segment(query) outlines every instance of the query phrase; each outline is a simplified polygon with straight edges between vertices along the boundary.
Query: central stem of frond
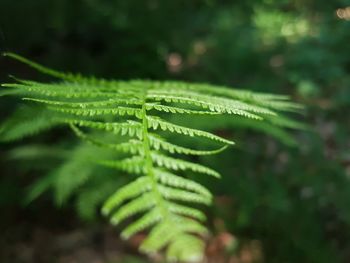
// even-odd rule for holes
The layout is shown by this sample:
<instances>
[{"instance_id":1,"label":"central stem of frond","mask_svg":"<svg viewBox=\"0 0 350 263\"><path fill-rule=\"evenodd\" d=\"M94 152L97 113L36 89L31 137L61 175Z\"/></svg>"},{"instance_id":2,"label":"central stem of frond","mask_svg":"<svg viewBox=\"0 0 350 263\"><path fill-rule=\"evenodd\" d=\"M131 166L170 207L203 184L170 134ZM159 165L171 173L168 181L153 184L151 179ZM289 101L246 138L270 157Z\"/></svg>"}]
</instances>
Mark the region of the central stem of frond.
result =
<instances>
[{"instance_id":1,"label":"central stem of frond","mask_svg":"<svg viewBox=\"0 0 350 263\"><path fill-rule=\"evenodd\" d=\"M147 175L151 178L152 184L152 190L155 195L157 199L157 203L162 211L163 217L167 217L169 215L168 210L166 207L164 199L159 190L156 175L155 175L153 162L151 154L151 149L148 130L147 112L146 107L146 99L144 99L144 102L142 108L142 117L143 137L142 135L143 141L143 149L146 166Z\"/></svg>"}]
</instances>

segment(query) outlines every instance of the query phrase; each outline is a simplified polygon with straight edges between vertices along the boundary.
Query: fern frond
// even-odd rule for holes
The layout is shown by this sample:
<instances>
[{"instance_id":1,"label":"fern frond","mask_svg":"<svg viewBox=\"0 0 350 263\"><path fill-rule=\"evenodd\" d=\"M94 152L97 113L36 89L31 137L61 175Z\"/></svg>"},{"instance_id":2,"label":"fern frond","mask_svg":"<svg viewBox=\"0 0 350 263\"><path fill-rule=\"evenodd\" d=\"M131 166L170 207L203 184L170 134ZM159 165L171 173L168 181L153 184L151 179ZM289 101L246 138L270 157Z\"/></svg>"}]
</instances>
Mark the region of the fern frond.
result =
<instances>
[{"instance_id":1,"label":"fern frond","mask_svg":"<svg viewBox=\"0 0 350 263\"><path fill-rule=\"evenodd\" d=\"M172 113L190 114L209 115L215 115L219 114L218 112L208 111L191 110L177 107L169 106L158 104L153 104L149 103L145 105L147 110L151 110L154 109L154 110Z\"/></svg>"},{"instance_id":2,"label":"fern frond","mask_svg":"<svg viewBox=\"0 0 350 263\"><path fill-rule=\"evenodd\" d=\"M33 128L28 128L17 121L16 125L4 125L0 130L0 135L7 134L14 139L59 124L65 124L70 127L80 140L88 143L86 147L96 147L102 151L88 160L88 166L74 170L85 162L73 154L72 159L75 163L62 166L57 178L61 189L70 180L72 174L80 173L62 193L58 194L60 202L67 199L73 190L81 186L97 170L90 167L96 164L138 176L138 178L110 194L102 209L103 214L110 217L112 224L117 224L131 217L136 219L130 221L122 232L122 238L128 238L140 231L149 229L149 234L140 247L143 252L152 253L166 247L167 259L177 261L196 260L202 258L204 246L202 238L208 231L201 223L205 220L205 215L196 208L192 208L190 203L209 205L212 200L212 194L205 187L194 181L172 173L188 171L219 177L217 172L207 167L189 160L171 157L166 154L207 155L219 153L234 142L204 130L191 127L191 122L187 125L174 124L168 119L175 116L200 116L208 118L223 114L232 114L232 118L248 120L252 123L267 123L284 127L297 126L294 122L286 118L279 118L278 111L299 111L301 107L297 104L291 102L284 96L257 93L204 84L187 83L175 81L162 82L141 80L121 81L99 79L55 71L11 53L5 54L61 81L52 83L43 83L17 79L15 83L1 85L6 89L0 95L17 95L28 101L43 105L43 119ZM202 138L225 145L215 150L198 150L174 144L159 136L158 131L168 135L183 135L194 138ZM91 196L85 195L93 204L84 210L81 200L78 205L84 213L89 214L103 195L95 191ZM33 197L49 184L45 183L33 192ZM112 135L119 143L109 142ZM111 158L110 151L117 155ZM35 115L31 112L29 119Z\"/></svg>"},{"instance_id":3,"label":"fern frond","mask_svg":"<svg viewBox=\"0 0 350 263\"><path fill-rule=\"evenodd\" d=\"M309 126L305 124L292 119L282 115L282 114L277 115L279 116L272 116L267 119L273 124L273 125L278 126L285 128L297 129L304 130L310 129L310 127Z\"/></svg>"},{"instance_id":4,"label":"fern frond","mask_svg":"<svg viewBox=\"0 0 350 263\"><path fill-rule=\"evenodd\" d=\"M183 232L187 232L199 234L204 234L208 231L201 225L195 221L186 218L176 217L176 216L171 220L162 222L153 228L149 235L146 239L142 244L140 248L141 250L149 253L154 252L159 250L170 243L174 239L179 237ZM198 251L193 251L193 253L198 253ZM169 229L173 229L173 231L169 231ZM182 243L181 247L184 248L183 245ZM178 226L175 228L174 226Z\"/></svg>"},{"instance_id":5,"label":"fern frond","mask_svg":"<svg viewBox=\"0 0 350 263\"><path fill-rule=\"evenodd\" d=\"M216 150L207 151L199 150L195 150L170 143L165 140L161 139L161 137L160 136L156 136L149 134L150 142L151 146L156 150L158 150L162 149L171 153L185 154L190 155L210 155L219 153L225 150L228 146L226 145Z\"/></svg>"},{"instance_id":6,"label":"fern frond","mask_svg":"<svg viewBox=\"0 0 350 263\"><path fill-rule=\"evenodd\" d=\"M79 128L72 124L70 126L73 131L77 136L83 140L100 147L104 148L108 148L113 150L117 152L129 153L134 154L139 154L139 155L143 154L143 149L142 142L137 140L132 139L126 142L117 144L107 143L97 140L91 136L89 136L82 132Z\"/></svg>"},{"instance_id":7,"label":"fern frond","mask_svg":"<svg viewBox=\"0 0 350 263\"><path fill-rule=\"evenodd\" d=\"M163 216L159 208L153 208L143 216L132 224L127 227L122 231L121 235L123 239L127 239L139 232L148 228L157 223L163 219Z\"/></svg>"},{"instance_id":8,"label":"fern frond","mask_svg":"<svg viewBox=\"0 0 350 263\"><path fill-rule=\"evenodd\" d=\"M60 97L68 99L83 98L110 98L116 97L116 94L112 93L108 93L90 92L82 92L84 91L79 92L72 89L68 86L64 85L46 84L45 85L41 84L33 85L35 86L29 85L16 83L14 84L2 84L3 87L11 88L15 88L26 92L48 97ZM56 89L51 86L57 86Z\"/></svg>"},{"instance_id":9,"label":"fern frond","mask_svg":"<svg viewBox=\"0 0 350 263\"><path fill-rule=\"evenodd\" d=\"M37 70L43 73L56 77L64 79L71 79L70 74L67 74L59 72L55 70L51 69L39 64L29 60L19 55L10 52L6 52L2 55L5 56L10 57L23 63L28 65Z\"/></svg>"},{"instance_id":10,"label":"fern frond","mask_svg":"<svg viewBox=\"0 0 350 263\"><path fill-rule=\"evenodd\" d=\"M140 139L142 139L142 133L141 124L130 120L126 122L119 122L121 123L113 122L105 122L91 121L75 119L61 119L60 121L64 123L76 125L82 127L90 128L99 130L103 130L109 132L111 132L115 134L119 134L123 136L127 135L131 137L135 136Z\"/></svg>"},{"instance_id":11,"label":"fern frond","mask_svg":"<svg viewBox=\"0 0 350 263\"><path fill-rule=\"evenodd\" d=\"M18 95L21 93L17 90L1 90L0 93L0 97L12 95Z\"/></svg>"},{"instance_id":12,"label":"fern frond","mask_svg":"<svg viewBox=\"0 0 350 263\"><path fill-rule=\"evenodd\" d=\"M169 210L173 213L193 218L200 221L204 221L206 220L206 216L200 210L185 206L174 203L169 203Z\"/></svg>"},{"instance_id":13,"label":"fern frond","mask_svg":"<svg viewBox=\"0 0 350 263\"><path fill-rule=\"evenodd\" d=\"M166 91L162 90L150 90L151 97L153 94L157 99L157 95L174 96L175 99L179 99L179 102L187 101L183 99L188 99L195 100L200 103L204 106L206 104L211 105L215 108L220 109L228 113L241 115L245 115L246 117L259 118L258 116L250 115L249 112L259 113L260 114L264 114L275 115L274 111L255 105L251 105L241 101L215 96L211 96L202 94L196 92L190 91L185 92L184 95L180 95L179 90L175 89L167 89Z\"/></svg>"},{"instance_id":14,"label":"fern frond","mask_svg":"<svg viewBox=\"0 0 350 263\"><path fill-rule=\"evenodd\" d=\"M199 262L202 260L203 256L200 252L199 254L198 251L203 251L204 247L204 244L197 239L190 235L181 235L175 240L170 244L167 250L167 258L170 262L178 260L184 261L195 262Z\"/></svg>"},{"instance_id":15,"label":"fern frond","mask_svg":"<svg viewBox=\"0 0 350 263\"><path fill-rule=\"evenodd\" d=\"M41 99L31 98L23 98L23 100L26 100L40 103L45 104L56 106L68 107L73 108L83 108L81 109L96 107L103 107L114 106L122 104L131 105L143 105L141 104L143 103L136 99L111 98L106 100L90 101L84 102L76 102L58 101Z\"/></svg>"},{"instance_id":16,"label":"fern frond","mask_svg":"<svg viewBox=\"0 0 350 263\"><path fill-rule=\"evenodd\" d=\"M4 142L8 142L21 139L27 137L35 135L39 133L50 129L60 124L54 117L46 111L41 108L35 108L23 107L18 110L3 123L1 124L0 129L0 141Z\"/></svg>"},{"instance_id":17,"label":"fern frond","mask_svg":"<svg viewBox=\"0 0 350 263\"><path fill-rule=\"evenodd\" d=\"M126 205L117 210L117 212L112 215L111 218L111 223L116 225L127 218L132 216L140 212L147 210L156 205L157 201L153 193L146 193L141 196L131 201Z\"/></svg>"},{"instance_id":18,"label":"fern frond","mask_svg":"<svg viewBox=\"0 0 350 263\"><path fill-rule=\"evenodd\" d=\"M61 205L66 202L73 192L86 182L96 171L95 170L96 165L95 165L90 161L94 158L94 154L103 154L103 151L97 147L85 144L82 144L74 149L69 156L68 161L65 162L55 170L55 182L54 184L55 200L58 205Z\"/></svg>"},{"instance_id":19,"label":"fern frond","mask_svg":"<svg viewBox=\"0 0 350 263\"><path fill-rule=\"evenodd\" d=\"M147 238L143 242L140 247L140 250L146 253L153 253L158 251L170 243L171 239L175 238L179 233L180 232L178 228L173 225L180 223L178 222L173 222L166 220L162 220L161 222L154 226L154 227L150 232ZM172 231L168 230L172 229Z\"/></svg>"},{"instance_id":20,"label":"fern frond","mask_svg":"<svg viewBox=\"0 0 350 263\"><path fill-rule=\"evenodd\" d=\"M208 189L196 182L182 177L177 176L171 173L164 170L159 169L155 169L155 176L162 184L171 186L172 187L177 188L188 189L187 190L196 192L211 197L211 194Z\"/></svg>"},{"instance_id":21,"label":"fern frond","mask_svg":"<svg viewBox=\"0 0 350 263\"><path fill-rule=\"evenodd\" d=\"M233 142L225 139L221 137L215 135L211 133L182 126L174 124L171 123L161 119L158 116L157 118L153 116L147 116L148 126L148 127L153 129L156 130L160 128L162 130L190 136L192 137L196 136L200 137L204 137L208 139L216 141L227 144L232 145L235 143Z\"/></svg>"},{"instance_id":22,"label":"fern frond","mask_svg":"<svg viewBox=\"0 0 350 263\"><path fill-rule=\"evenodd\" d=\"M79 116L86 116L90 117L104 115L116 115L123 116L127 115L131 116L135 116L140 119L142 118L140 109L131 108L127 107L119 107L117 108L98 108L90 109L60 108L51 108L51 109L59 112L71 114Z\"/></svg>"},{"instance_id":23,"label":"fern frond","mask_svg":"<svg viewBox=\"0 0 350 263\"><path fill-rule=\"evenodd\" d=\"M160 192L165 199L170 200L180 201L184 202L197 203L208 205L211 203L211 198L207 196L182 190L176 189L170 187L160 186L159 189Z\"/></svg>"},{"instance_id":24,"label":"fern frond","mask_svg":"<svg viewBox=\"0 0 350 263\"><path fill-rule=\"evenodd\" d=\"M197 97L193 96L189 97L179 95L159 94L148 94L148 98L156 101L160 101L164 100L166 102L181 103L199 107L218 113L224 113L238 115L259 120L263 119L255 114L250 113L247 111L240 109L238 105L234 106L228 105L224 105L219 102L213 102L208 100L204 100L201 96Z\"/></svg>"},{"instance_id":25,"label":"fern frond","mask_svg":"<svg viewBox=\"0 0 350 263\"><path fill-rule=\"evenodd\" d=\"M213 95L231 99L237 100L248 103L250 105L254 105L269 109L277 110L282 111L295 111L299 112L304 107L297 103L289 102L289 96L254 92L247 90L242 90L221 86L217 86L205 84L192 83L188 83L175 81L168 81L164 82L157 82L152 84L157 89L162 90L173 89L184 92L189 91L209 95Z\"/></svg>"},{"instance_id":26,"label":"fern frond","mask_svg":"<svg viewBox=\"0 0 350 263\"><path fill-rule=\"evenodd\" d=\"M104 215L108 215L115 207L117 207L124 202L145 192L150 190L152 186L150 178L143 176L123 187L109 198L105 203L102 209L102 211Z\"/></svg>"},{"instance_id":27,"label":"fern frond","mask_svg":"<svg viewBox=\"0 0 350 263\"><path fill-rule=\"evenodd\" d=\"M126 180L121 179L116 181L114 177L118 175L116 171L112 171L109 169L104 169L102 170L100 166L96 165L94 168L94 172L84 184L79 187L79 191L75 192L75 202L78 214L83 219L90 221L96 217L101 206L107 198L111 196L115 191L115 189L121 188L125 184ZM109 152L110 155L116 155L112 152ZM91 164L95 164L92 161Z\"/></svg>"},{"instance_id":28,"label":"fern frond","mask_svg":"<svg viewBox=\"0 0 350 263\"><path fill-rule=\"evenodd\" d=\"M109 161L105 160L101 161L98 161L98 163L104 166L117 169L131 173L142 174L146 174L147 172L145 161L142 157L138 156L133 156L135 157L128 158L118 161Z\"/></svg>"},{"instance_id":29,"label":"fern frond","mask_svg":"<svg viewBox=\"0 0 350 263\"><path fill-rule=\"evenodd\" d=\"M221 178L220 174L213 170L205 166L175 158L169 157L159 154L152 152L151 156L153 160L158 166L168 168L166 169L179 170L191 170L195 172L201 173L214 176L214 177Z\"/></svg>"},{"instance_id":30,"label":"fern frond","mask_svg":"<svg viewBox=\"0 0 350 263\"><path fill-rule=\"evenodd\" d=\"M294 103L289 101L289 97L284 95L280 95L261 93L254 92L243 90L231 89L224 87L220 87L215 90L216 94L220 95L224 95L231 98L240 99L246 101L250 103L255 103L260 106L282 111L291 111L299 112L304 108L300 104Z\"/></svg>"}]
</instances>

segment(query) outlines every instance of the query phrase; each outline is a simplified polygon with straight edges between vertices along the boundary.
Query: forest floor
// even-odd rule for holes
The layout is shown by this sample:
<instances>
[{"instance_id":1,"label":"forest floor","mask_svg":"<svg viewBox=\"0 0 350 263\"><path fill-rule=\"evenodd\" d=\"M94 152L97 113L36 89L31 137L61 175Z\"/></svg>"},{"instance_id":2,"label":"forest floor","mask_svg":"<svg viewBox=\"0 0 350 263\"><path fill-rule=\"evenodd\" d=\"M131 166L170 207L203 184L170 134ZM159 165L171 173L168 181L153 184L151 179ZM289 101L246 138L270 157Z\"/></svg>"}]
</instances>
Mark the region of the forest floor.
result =
<instances>
[{"instance_id":1,"label":"forest floor","mask_svg":"<svg viewBox=\"0 0 350 263\"><path fill-rule=\"evenodd\" d=\"M35 209L21 209L17 208L7 209L5 215L0 218L1 227L0 246L0 262L3 263L147 263L152 262L161 263L165 262L159 255L155 255L152 259L148 259L137 252L137 247L145 235L139 235L126 242L119 239L117 230L113 227L106 223L83 223L75 217L74 212L66 209L58 210L48 204L45 208L36 206ZM259 243L255 240L235 253L228 253L229 248L235 243L235 238L226 231L215 236L211 237L207 247L206 258L202 263L249 263L262 262L262 255ZM103 222L103 219L97 221Z\"/></svg>"}]
</instances>

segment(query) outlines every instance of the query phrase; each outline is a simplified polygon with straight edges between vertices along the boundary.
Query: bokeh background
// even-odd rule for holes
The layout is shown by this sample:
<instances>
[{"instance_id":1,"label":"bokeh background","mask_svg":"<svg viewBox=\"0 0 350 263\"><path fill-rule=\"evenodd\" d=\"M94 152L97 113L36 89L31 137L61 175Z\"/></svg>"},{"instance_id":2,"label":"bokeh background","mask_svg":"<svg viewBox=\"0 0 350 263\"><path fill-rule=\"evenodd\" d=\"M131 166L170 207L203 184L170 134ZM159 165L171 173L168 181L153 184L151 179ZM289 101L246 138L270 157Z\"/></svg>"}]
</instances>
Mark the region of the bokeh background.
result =
<instances>
[{"instance_id":1,"label":"bokeh background","mask_svg":"<svg viewBox=\"0 0 350 263\"><path fill-rule=\"evenodd\" d=\"M224 175L222 180L207 182L216 196L214 207L207 209L212 236L208 241L207 254L210 262L249 263L331 263L350 262L350 21L350 0L253 0L249 1L209 0L50 0L0 0L0 49L17 53L56 69L115 79L134 79L181 80L211 83L245 89L290 95L292 99L306 105L305 115L295 117L310 127L297 131L273 130L268 127L249 127L222 119L215 123L219 128L216 133L231 133L239 145L217 156L202 159L203 162L220 171ZM97 210L101 200L94 181L79 183L68 193L64 194L67 200L63 203L61 190L65 182L55 185L28 204L33 185L44 184L50 167L58 162L59 150L70 151L65 145L58 149L54 147L58 141L70 141L66 130L58 129L20 142L0 144L0 262L19 263L39 262L130 263L163 262L158 258L148 259L137 253L138 236L129 242L121 242L118 238L118 230L111 227ZM50 79L14 61L0 57L0 82L9 82L9 75L46 81ZM1 123L19 106L18 100L5 97L0 99ZM51 158L49 162L43 158L29 159L37 151ZM52 149L31 146L52 144ZM215 129L212 124L206 124L208 129Z\"/></svg>"}]
</instances>

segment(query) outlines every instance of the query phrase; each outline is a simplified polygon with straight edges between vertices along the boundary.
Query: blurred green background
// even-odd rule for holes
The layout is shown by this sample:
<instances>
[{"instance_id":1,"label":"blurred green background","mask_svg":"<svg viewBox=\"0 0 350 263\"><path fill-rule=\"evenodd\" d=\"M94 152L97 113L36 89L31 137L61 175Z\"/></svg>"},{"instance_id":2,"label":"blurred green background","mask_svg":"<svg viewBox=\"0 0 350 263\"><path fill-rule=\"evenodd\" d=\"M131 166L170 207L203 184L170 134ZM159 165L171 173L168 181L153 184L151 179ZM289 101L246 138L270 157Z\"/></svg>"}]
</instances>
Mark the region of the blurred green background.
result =
<instances>
[{"instance_id":1,"label":"blurred green background","mask_svg":"<svg viewBox=\"0 0 350 263\"><path fill-rule=\"evenodd\" d=\"M239 145L217 156L202 158L203 162L218 170L224 175L222 180L207 182L217 197L214 206L207 210L212 235L207 252L210 262L328 263L350 262L350 17L350 0L323 1L319 0L253 0L249 1L209 0L98 0L0 0L0 49L17 53L56 69L115 79L133 79L137 78L163 80L174 79L225 85L245 89L290 95L294 100L306 105L305 115L300 119L312 128L307 131L292 131L274 130L264 127L247 127L222 119L217 121L218 133L231 132ZM137 254L134 244L137 240L127 243L119 242L117 233L98 213L98 202L90 201L84 208L78 199L94 200L96 182L86 182L75 189L63 206L52 193L46 193L29 205L24 205L28 190L33 183L44 179L51 163L40 160L23 161L21 157L36 149L29 146L44 143L55 145L71 139L63 129L24 140L29 147L23 149L23 142L0 145L0 199L1 213L0 262L114 262L137 263L149 261ZM9 82L8 74L23 78L48 79L20 64L5 58L0 58L0 82ZM18 105L18 100L6 97L0 101L1 123ZM203 127L214 130L213 123L202 123ZM60 155L46 148L43 154Z\"/></svg>"}]
</instances>

